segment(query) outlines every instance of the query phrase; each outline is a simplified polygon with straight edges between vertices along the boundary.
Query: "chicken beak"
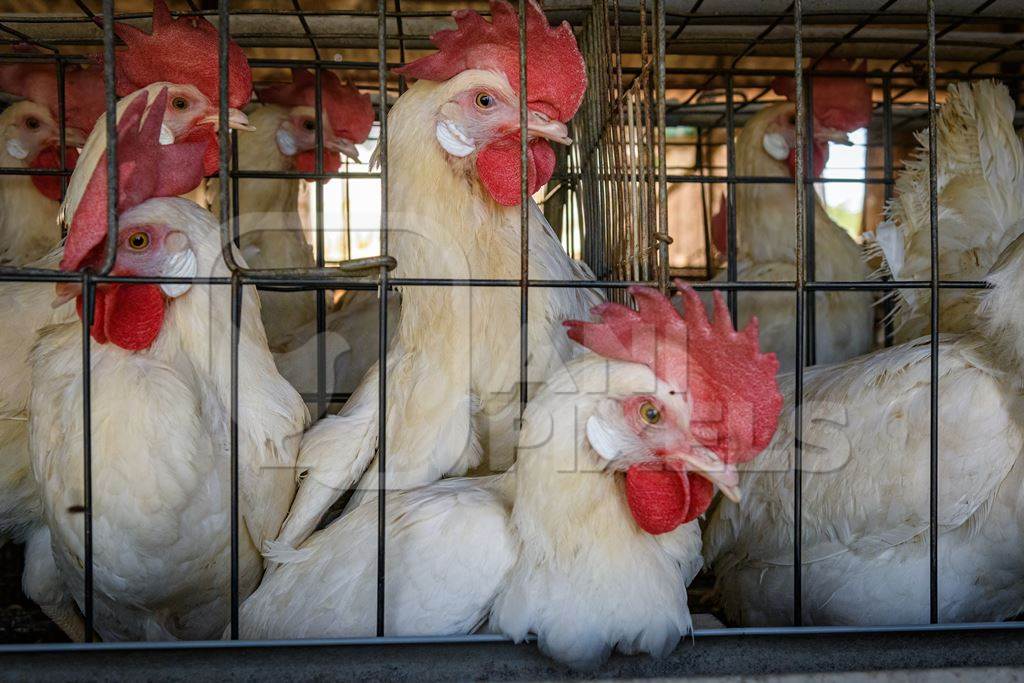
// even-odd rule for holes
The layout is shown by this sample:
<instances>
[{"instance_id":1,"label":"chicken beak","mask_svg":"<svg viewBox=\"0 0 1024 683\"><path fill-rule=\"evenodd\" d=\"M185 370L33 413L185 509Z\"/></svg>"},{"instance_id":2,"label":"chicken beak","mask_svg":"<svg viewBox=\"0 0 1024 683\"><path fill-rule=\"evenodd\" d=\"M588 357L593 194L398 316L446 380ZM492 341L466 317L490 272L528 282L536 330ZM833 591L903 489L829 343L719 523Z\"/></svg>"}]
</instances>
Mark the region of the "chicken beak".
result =
<instances>
[{"instance_id":1,"label":"chicken beak","mask_svg":"<svg viewBox=\"0 0 1024 683\"><path fill-rule=\"evenodd\" d=\"M256 130L255 126L251 125L246 114L240 110L235 108L228 109L228 128L233 129L242 130L252 132ZM199 124L212 124L215 128L219 130L220 120L220 113L201 118Z\"/></svg>"},{"instance_id":2,"label":"chicken beak","mask_svg":"<svg viewBox=\"0 0 1024 683\"><path fill-rule=\"evenodd\" d=\"M55 309L76 298L82 293L82 286L79 282L71 281L57 283L55 287L56 291L56 295L54 299L51 303L51 307Z\"/></svg>"},{"instance_id":3,"label":"chicken beak","mask_svg":"<svg viewBox=\"0 0 1024 683\"><path fill-rule=\"evenodd\" d=\"M86 136L80 129L74 128L66 128L64 136L65 138L65 146L70 147L81 148L86 143Z\"/></svg>"},{"instance_id":4,"label":"chicken beak","mask_svg":"<svg viewBox=\"0 0 1024 683\"><path fill-rule=\"evenodd\" d=\"M324 145L326 148L344 155L355 162L359 162L359 154L358 149L355 144L348 140L341 138L329 141L325 140Z\"/></svg>"},{"instance_id":5,"label":"chicken beak","mask_svg":"<svg viewBox=\"0 0 1024 683\"><path fill-rule=\"evenodd\" d=\"M552 119L548 116L540 112L534 111L530 111L528 120L527 129L529 136L537 138L543 138L556 143L566 145L571 145L572 141L568 134L568 129L566 125L560 121Z\"/></svg>"},{"instance_id":6,"label":"chicken beak","mask_svg":"<svg viewBox=\"0 0 1024 683\"><path fill-rule=\"evenodd\" d=\"M230 108L229 111L228 122L229 128L234 129L242 130L250 132L256 131L256 127L251 124L246 114L237 108Z\"/></svg>"},{"instance_id":7,"label":"chicken beak","mask_svg":"<svg viewBox=\"0 0 1024 683\"><path fill-rule=\"evenodd\" d=\"M725 497L734 502L738 503L741 499L741 491L739 485L739 476L735 466L724 462L709 451L702 450L677 456L686 466L686 470L706 479L719 488Z\"/></svg>"},{"instance_id":8,"label":"chicken beak","mask_svg":"<svg viewBox=\"0 0 1024 683\"><path fill-rule=\"evenodd\" d=\"M821 127L816 127L814 136L816 140L846 146L853 146L853 142L851 141L847 132L837 129Z\"/></svg>"}]
</instances>

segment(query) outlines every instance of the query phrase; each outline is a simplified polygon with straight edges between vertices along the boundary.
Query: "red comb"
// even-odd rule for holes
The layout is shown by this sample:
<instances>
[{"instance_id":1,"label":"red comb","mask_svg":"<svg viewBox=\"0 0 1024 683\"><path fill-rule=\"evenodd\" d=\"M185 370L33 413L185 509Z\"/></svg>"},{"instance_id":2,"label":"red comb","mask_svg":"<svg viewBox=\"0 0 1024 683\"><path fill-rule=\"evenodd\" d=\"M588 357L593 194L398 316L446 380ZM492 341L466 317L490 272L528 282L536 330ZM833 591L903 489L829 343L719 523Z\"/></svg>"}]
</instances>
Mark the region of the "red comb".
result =
<instances>
[{"instance_id":1,"label":"red comb","mask_svg":"<svg viewBox=\"0 0 1024 683\"><path fill-rule=\"evenodd\" d=\"M75 128L87 135L92 129L96 121L105 111L105 92L102 71L94 66L68 65L65 69L65 127ZM0 90L14 96L32 101L48 108L55 119L59 121L59 109L56 65L48 62L23 62L0 65ZM36 50L26 45L15 46L16 53L36 54Z\"/></svg>"},{"instance_id":2,"label":"red comb","mask_svg":"<svg viewBox=\"0 0 1024 683\"><path fill-rule=\"evenodd\" d=\"M870 122L872 111L872 89L865 79L852 77L838 77L816 76L813 80L812 96L813 100L813 113L817 122L824 126L846 132L850 132L867 126ZM822 61L816 68L827 71L835 71L866 72L866 61L862 61L856 68L849 60L831 59ZM790 77L776 77L771 84L777 94L784 96L791 101L795 101L795 80Z\"/></svg>"},{"instance_id":3,"label":"red comb","mask_svg":"<svg viewBox=\"0 0 1024 683\"><path fill-rule=\"evenodd\" d=\"M117 210L119 214L152 198L177 196L189 192L201 183L203 176L203 159L208 142L161 145L159 139L168 96L167 88L162 88L146 113L147 99L145 95L137 96L123 111L118 122L116 155L119 169ZM61 264L62 270L75 270L107 236L107 157L105 151L96 166L72 219Z\"/></svg>"},{"instance_id":4,"label":"red comb","mask_svg":"<svg viewBox=\"0 0 1024 683\"><path fill-rule=\"evenodd\" d=\"M741 332L735 331L724 300L719 292L714 292L714 322L709 321L703 304L694 289L677 280L676 285L682 297L685 317L680 316L669 299L655 289L636 286L628 288L638 305L636 311L620 304L604 303L592 309L602 322L567 321L568 337L606 358L645 364L662 380L687 393L691 407L691 430L701 443L717 453L725 462L734 463L750 460L768 445L775 431L782 404L776 378L778 363L774 353L760 353L756 318Z\"/></svg>"},{"instance_id":5,"label":"red comb","mask_svg":"<svg viewBox=\"0 0 1024 683\"><path fill-rule=\"evenodd\" d=\"M434 81L446 81L464 70L475 69L498 71L505 74L512 88L518 93L520 78L518 16L513 6L504 0L491 0L491 23L475 11L464 9L452 12L458 28L438 31L430 38L439 51L395 70L411 77ZM540 105L543 113L567 123L580 106L587 84L585 63L569 24L565 22L557 28L552 28L535 0L526 3L527 101L532 106Z\"/></svg>"},{"instance_id":6,"label":"red comb","mask_svg":"<svg viewBox=\"0 0 1024 683\"><path fill-rule=\"evenodd\" d=\"M337 75L325 69L321 73L322 101L331 129L336 137L360 144L369 136L375 115L370 96L362 93L351 83L342 83ZM261 102L289 107L304 106L315 107L315 74L303 68L292 68L292 82L274 85L259 89L258 95Z\"/></svg>"},{"instance_id":7,"label":"red comb","mask_svg":"<svg viewBox=\"0 0 1024 683\"><path fill-rule=\"evenodd\" d=\"M117 93L122 97L157 82L195 85L213 104L219 102L219 38L217 29L203 17L181 17L173 19L164 0L153 0L152 35L126 24L116 22L113 30L128 48L116 55ZM249 102L252 92L252 76L245 54L234 41L229 41L229 67L228 82L230 107L242 108Z\"/></svg>"}]
</instances>

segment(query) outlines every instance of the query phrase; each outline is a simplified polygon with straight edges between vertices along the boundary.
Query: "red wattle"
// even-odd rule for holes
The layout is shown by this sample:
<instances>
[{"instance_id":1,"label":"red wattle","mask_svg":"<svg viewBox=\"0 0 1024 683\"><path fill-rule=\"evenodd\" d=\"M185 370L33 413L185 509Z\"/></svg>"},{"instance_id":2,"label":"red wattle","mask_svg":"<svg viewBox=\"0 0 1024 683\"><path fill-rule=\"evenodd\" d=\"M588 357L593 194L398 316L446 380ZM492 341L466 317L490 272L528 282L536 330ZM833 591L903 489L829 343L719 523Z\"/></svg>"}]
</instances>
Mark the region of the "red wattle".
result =
<instances>
[{"instance_id":1,"label":"red wattle","mask_svg":"<svg viewBox=\"0 0 1024 683\"><path fill-rule=\"evenodd\" d=\"M829 158L828 143L820 141L814 141L812 144L813 166L813 177L817 178L821 176ZM792 149L787 160L790 175L795 178L796 172L796 159L797 149Z\"/></svg>"},{"instance_id":2,"label":"red wattle","mask_svg":"<svg viewBox=\"0 0 1024 683\"><path fill-rule=\"evenodd\" d=\"M161 329L164 317L165 298L158 286L150 284L114 284L97 288L95 294L94 320L90 333L95 342L103 344L109 342L130 351L144 350L154 342ZM80 319L83 311L82 297L78 297L76 304Z\"/></svg>"},{"instance_id":3,"label":"red wattle","mask_svg":"<svg viewBox=\"0 0 1024 683\"><path fill-rule=\"evenodd\" d=\"M33 185L43 195L54 202L62 200L61 176L32 176ZM29 168L42 169L60 169L60 156L58 147L48 147L39 152ZM66 165L69 170L75 168L78 158L78 151L73 147L66 147Z\"/></svg>"},{"instance_id":4,"label":"red wattle","mask_svg":"<svg viewBox=\"0 0 1024 683\"><path fill-rule=\"evenodd\" d=\"M315 150L308 150L295 155L293 163L295 170L303 173L316 174L316 157ZM341 167L341 154L329 150L325 150L324 154L323 173L337 173Z\"/></svg>"},{"instance_id":5,"label":"red wattle","mask_svg":"<svg viewBox=\"0 0 1024 683\"><path fill-rule=\"evenodd\" d=\"M713 493L713 487L709 481L703 478L654 464L646 465L633 465L626 474L626 489L627 501L635 521L646 532L655 535L669 532L681 525L693 520L705 511L710 503Z\"/></svg>"},{"instance_id":6,"label":"red wattle","mask_svg":"<svg viewBox=\"0 0 1024 683\"><path fill-rule=\"evenodd\" d=\"M178 143L196 143L206 141L207 145L203 160L203 175L208 177L217 175L219 171L220 153L218 133L212 125L202 125L191 129L189 133L174 141Z\"/></svg>"},{"instance_id":7,"label":"red wattle","mask_svg":"<svg viewBox=\"0 0 1024 683\"><path fill-rule=\"evenodd\" d=\"M519 133L515 132L505 136L485 146L478 154L476 163L478 174L484 187L495 201L504 206L513 206L519 204L521 192L521 154ZM549 142L543 139L534 139L529 144L527 150L527 175L529 192L531 195L550 180L556 163L556 156Z\"/></svg>"},{"instance_id":8,"label":"red wattle","mask_svg":"<svg viewBox=\"0 0 1024 683\"><path fill-rule=\"evenodd\" d=\"M726 254L728 247L728 219L726 198L724 194L720 199L716 212L713 215L711 221L711 234L713 243L720 254Z\"/></svg>"}]
</instances>

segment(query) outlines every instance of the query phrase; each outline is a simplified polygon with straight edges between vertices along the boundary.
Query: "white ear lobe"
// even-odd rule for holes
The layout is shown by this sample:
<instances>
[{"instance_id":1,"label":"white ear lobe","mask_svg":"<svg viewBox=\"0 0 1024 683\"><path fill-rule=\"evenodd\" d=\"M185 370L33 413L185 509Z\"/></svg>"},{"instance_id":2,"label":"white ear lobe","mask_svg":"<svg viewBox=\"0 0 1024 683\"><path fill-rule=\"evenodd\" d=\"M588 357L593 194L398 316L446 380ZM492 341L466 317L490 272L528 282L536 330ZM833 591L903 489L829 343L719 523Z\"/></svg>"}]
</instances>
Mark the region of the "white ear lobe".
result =
<instances>
[{"instance_id":1,"label":"white ear lobe","mask_svg":"<svg viewBox=\"0 0 1024 683\"><path fill-rule=\"evenodd\" d=\"M298 148L294 136L286 130L279 128L275 135L278 148L282 155L289 157L293 156L298 152Z\"/></svg>"},{"instance_id":2,"label":"white ear lobe","mask_svg":"<svg viewBox=\"0 0 1024 683\"><path fill-rule=\"evenodd\" d=\"M600 456L609 461L617 458L620 454L619 440L609 426L599 416L593 415L587 421L586 428L587 438L593 450Z\"/></svg>"},{"instance_id":3,"label":"white ear lobe","mask_svg":"<svg viewBox=\"0 0 1024 683\"><path fill-rule=\"evenodd\" d=\"M197 257L191 248L187 248L172 255L163 276L170 277L195 278L198 271ZM191 287L191 283L165 283L159 286L168 297L173 298L179 297L187 292Z\"/></svg>"},{"instance_id":4,"label":"white ear lobe","mask_svg":"<svg viewBox=\"0 0 1024 683\"><path fill-rule=\"evenodd\" d=\"M442 120L437 123L435 133L439 144L451 155L462 159L475 151L475 144L473 140L463 132L458 125L450 121Z\"/></svg>"},{"instance_id":5,"label":"white ear lobe","mask_svg":"<svg viewBox=\"0 0 1024 683\"><path fill-rule=\"evenodd\" d=\"M19 160L25 160L28 156L28 152L18 140L14 139L7 140L6 149L7 153L12 157Z\"/></svg>"},{"instance_id":6,"label":"white ear lobe","mask_svg":"<svg viewBox=\"0 0 1024 683\"><path fill-rule=\"evenodd\" d=\"M786 159L790 153L790 148L784 136L778 133L771 133L764 135L762 143L765 151L773 158L780 161Z\"/></svg>"}]
</instances>

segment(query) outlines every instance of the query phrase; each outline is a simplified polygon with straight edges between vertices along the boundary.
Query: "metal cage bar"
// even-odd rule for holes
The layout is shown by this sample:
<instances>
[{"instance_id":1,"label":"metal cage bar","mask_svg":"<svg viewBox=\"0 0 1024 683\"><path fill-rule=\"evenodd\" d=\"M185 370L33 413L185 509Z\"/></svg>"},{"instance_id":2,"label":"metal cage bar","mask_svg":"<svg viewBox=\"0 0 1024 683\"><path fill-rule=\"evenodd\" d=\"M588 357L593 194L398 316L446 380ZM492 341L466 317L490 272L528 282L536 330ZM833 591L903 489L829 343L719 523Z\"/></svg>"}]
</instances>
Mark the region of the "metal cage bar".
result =
<instances>
[{"instance_id":1,"label":"metal cage bar","mask_svg":"<svg viewBox=\"0 0 1024 683\"><path fill-rule=\"evenodd\" d=\"M939 259L937 160L937 117L935 72L937 35L935 0L927 0L928 95L928 150L930 258L930 346L929 465L929 614L931 623L938 623L938 452L939 444L938 439L939 329ZM988 0L977 7L976 12L988 6L994 0Z\"/></svg>"},{"instance_id":2,"label":"metal cage bar","mask_svg":"<svg viewBox=\"0 0 1024 683\"><path fill-rule=\"evenodd\" d=\"M387 434L387 326L389 268L382 264L379 270L378 369L379 373L378 436L378 492L377 501L378 509L376 631L378 638L385 635L386 482ZM382 257L388 258L389 225L388 220L388 146L387 29L387 0L378 0L377 12L378 46L378 87L380 98L380 130L378 142L381 190L380 244Z\"/></svg>"},{"instance_id":3,"label":"metal cage bar","mask_svg":"<svg viewBox=\"0 0 1024 683\"><path fill-rule=\"evenodd\" d=\"M808 119L803 66L803 17L802 0L794 0L792 8L794 25L794 73L796 113L796 134L797 148L794 178L796 193L795 203L796 231L795 257L796 267L794 389L793 525L793 626L803 626L802 570L803 478L803 410L806 325L806 275L808 268L808 254L805 250L805 238L814 236L808 232L806 216L807 205L805 176L808 147Z\"/></svg>"}]
</instances>

